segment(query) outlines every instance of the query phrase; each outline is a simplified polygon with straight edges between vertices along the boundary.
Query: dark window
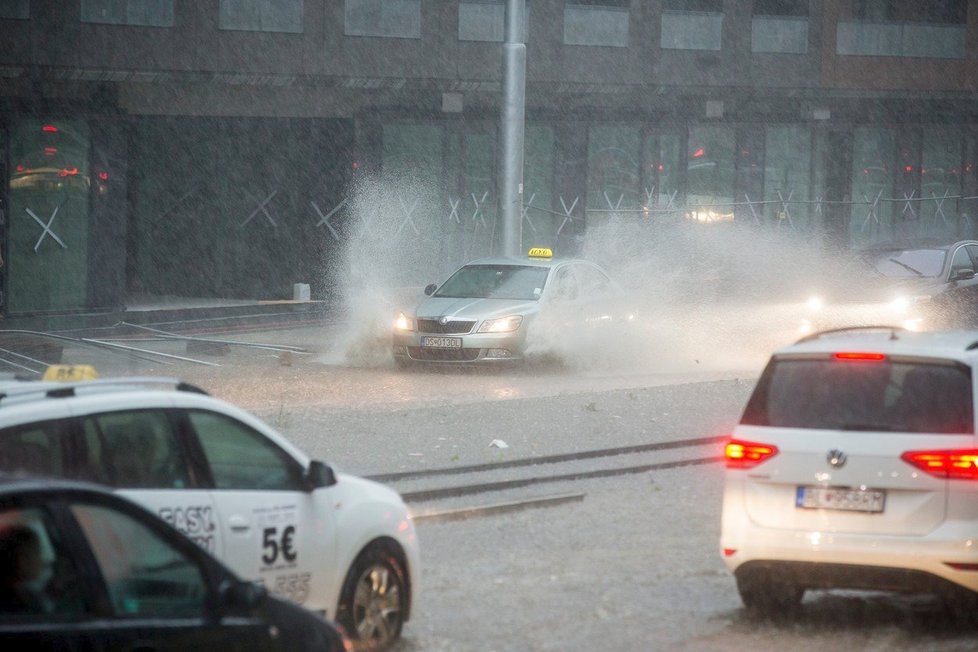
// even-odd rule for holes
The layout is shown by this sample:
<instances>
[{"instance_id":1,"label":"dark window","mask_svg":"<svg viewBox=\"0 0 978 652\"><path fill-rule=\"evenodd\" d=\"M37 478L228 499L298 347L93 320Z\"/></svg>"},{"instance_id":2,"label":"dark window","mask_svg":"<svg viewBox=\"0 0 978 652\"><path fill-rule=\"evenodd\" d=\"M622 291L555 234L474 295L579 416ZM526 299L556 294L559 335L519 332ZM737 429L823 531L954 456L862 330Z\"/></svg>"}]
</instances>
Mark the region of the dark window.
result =
<instances>
[{"instance_id":1,"label":"dark window","mask_svg":"<svg viewBox=\"0 0 978 652\"><path fill-rule=\"evenodd\" d=\"M303 32L303 0L221 0L219 6L218 24L220 29L252 31L298 33Z\"/></svg>"},{"instance_id":2,"label":"dark window","mask_svg":"<svg viewBox=\"0 0 978 652\"><path fill-rule=\"evenodd\" d=\"M208 463L217 489L270 490L298 490L302 488L301 478L302 470L292 458L261 434L247 426L226 416L209 412L193 411L188 414L191 423L196 432Z\"/></svg>"},{"instance_id":3,"label":"dark window","mask_svg":"<svg viewBox=\"0 0 978 652\"><path fill-rule=\"evenodd\" d=\"M195 562L156 532L127 514L96 505L73 505L72 510L89 543L102 575L115 614L121 616L187 617L202 615L207 592L207 587L201 570Z\"/></svg>"},{"instance_id":4,"label":"dark window","mask_svg":"<svg viewBox=\"0 0 978 652\"><path fill-rule=\"evenodd\" d=\"M0 0L0 18L9 19L20 19L25 20L30 18L30 0Z\"/></svg>"},{"instance_id":5,"label":"dark window","mask_svg":"<svg viewBox=\"0 0 978 652\"><path fill-rule=\"evenodd\" d=\"M938 433L974 433L971 374L967 366L951 364L932 364L894 360L879 361L781 358L773 360L764 371L742 417L742 424L791 428Z\"/></svg>"},{"instance_id":6,"label":"dark window","mask_svg":"<svg viewBox=\"0 0 978 652\"><path fill-rule=\"evenodd\" d=\"M57 476L71 475L64 467L64 450L68 439L66 433L66 422L60 419L11 427L0 431L0 471L17 474L31 474Z\"/></svg>"},{"instance_id":7,"label":"dark window","mask_svg":"<svg viewBox=\"0 0 978 652\"><path fill-rule=\"evenodd\" d=\"M40 619L48 621L54 618L77 616L88 611L84 598L84 588L71 556L67 553L57 530L52 528L44 510L33 508L0 510L0 621L11 619Z\"/></svg>"},{"instance_id":8,"label":"dark window","mask_svg":"<svg viewBox=\"0 0 978 652\"><path fill-rule=\"evenodd\" d=\"M417 39L421 37L421 0L345 0L344 34L351 36L367 36Z\"/></svg>"},{"instance_id":9,"label":"dark window","mask_svg":"<svg viewBox=\"0 0 978 652\"><path fill-rule=\"evenodd\" d=\"M142 26L165 27L173 27L174 21L173 0L81 0L81 22Z\"/></svg>"},{"instance_id":10,"label":"dark window","mask_svg":"<svg viewBox=\"0 0 978 652\"><path fill-rule=\"evenodd\" d=\"M758 16L794 16L803 17L809 15L808 0L754 0L753 5L753 15Z\"/></svg>"},{"instance_id":11,"label":"dark window","mask_svg":"<svg viewBox=\"0 0 978 652\"><path fill-rule=\"evenodd\" d=\"M108 413L86 417L82 422L85 442L88 450L88 465L93 480L119 488L148 488L181 489L192 485L186 459L166 412L161 410L141 410Z\"/></svg>"},{"instance_id":12,"label":"dark window","mask_svg":"<svg viewBox=\"0 0 978 652\"><path fill-rule=\"evenodd\" d=\"M702 12L706 12L719 13L723 11L723 0L666 0L663 4L664 9L673 11Z\"/></svg>"},{"instance_id":13,"label":"dark window","mask_svg":"<svg viewBox=\"0 0 978 652\"><path fill-rule=\"evenodd\" d=\"M859 20L879 22L909 22L963 24L967 22L967 0L929 0L925 2L907 2L903 0L854 0L853 7L853 17Z\"/></svg>"}]
</instances>

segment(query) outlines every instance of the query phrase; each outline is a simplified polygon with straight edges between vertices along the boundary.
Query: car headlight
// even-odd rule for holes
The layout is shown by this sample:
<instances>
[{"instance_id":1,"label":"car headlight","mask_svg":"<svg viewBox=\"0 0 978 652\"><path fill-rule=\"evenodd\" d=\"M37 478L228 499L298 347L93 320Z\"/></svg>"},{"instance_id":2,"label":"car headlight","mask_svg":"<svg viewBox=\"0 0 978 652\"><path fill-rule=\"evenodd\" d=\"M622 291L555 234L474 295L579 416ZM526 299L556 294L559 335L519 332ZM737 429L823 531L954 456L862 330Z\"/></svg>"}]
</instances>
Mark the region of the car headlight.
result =
<instances>
[{"instance_id":1,"label":"car headlight","mask_svg":"<svg viewBox=\"0 0 978 652\"><path fill-rule=\"evenodd\" d=\"M806 303L807 306L810 311L815 312L821 311L824 306L824 300L819 296L811 296Z\"/></svg>"},{"instance_id":2,"label":"car headlight","mask_svg":"<svg viewBox=\"0 0 978 652\"><path fill-rule=\"evenodd\" d=\"M394 321L393 328L400 331L414 331L414 320L406 316L402 313L399 313Z\"/></svg>"},{"instance_id":3,"label":"car headlight","mask_svg":"<svg viewBox=\"0 0 978 652\"><path fill-rule=\"evenodd\" d=\"M516 315L493 319L484 321L478 328L478 333L494 333L511 332L517 330L520 326L523 320L522 316Z\"/></svg>"}]
</instances>

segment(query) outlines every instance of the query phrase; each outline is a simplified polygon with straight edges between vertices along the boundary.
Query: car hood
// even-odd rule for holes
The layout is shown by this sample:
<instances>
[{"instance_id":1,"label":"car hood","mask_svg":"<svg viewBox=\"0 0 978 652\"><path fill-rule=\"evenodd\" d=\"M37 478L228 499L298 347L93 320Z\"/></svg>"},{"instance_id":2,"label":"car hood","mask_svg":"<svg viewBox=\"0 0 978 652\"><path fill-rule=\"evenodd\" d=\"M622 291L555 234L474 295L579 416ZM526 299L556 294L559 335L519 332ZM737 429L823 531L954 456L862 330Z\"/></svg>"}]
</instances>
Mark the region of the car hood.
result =
<instances>
[{"instance_id":1,"label":"car hood","mask_svg":"<svg viewBox=\"0 0 978 652\"><path fill-rule=\"evenodd\" d=\"M514 299L497 299L429 297L420 303L416 310L416 318L431 318L450 317L455 319L480 320L518 314L525 315L537 312L539 308L539 302Z\"/></svg>"},{"instance_id":2,"label":"car hood","mask_svg":"<svg viewBox=\"0 0 978 652\"><path fill-rule=\"evenodd\" d=\"M915 278L896 280L879 277L866 282L855 284L840 284L826 293L826 299L830 302L845 303L888 303L899 297L903 297L913 299L928 298L941 292L945 284L940 279L932 278Z\"/></svg>"}]
</instances>

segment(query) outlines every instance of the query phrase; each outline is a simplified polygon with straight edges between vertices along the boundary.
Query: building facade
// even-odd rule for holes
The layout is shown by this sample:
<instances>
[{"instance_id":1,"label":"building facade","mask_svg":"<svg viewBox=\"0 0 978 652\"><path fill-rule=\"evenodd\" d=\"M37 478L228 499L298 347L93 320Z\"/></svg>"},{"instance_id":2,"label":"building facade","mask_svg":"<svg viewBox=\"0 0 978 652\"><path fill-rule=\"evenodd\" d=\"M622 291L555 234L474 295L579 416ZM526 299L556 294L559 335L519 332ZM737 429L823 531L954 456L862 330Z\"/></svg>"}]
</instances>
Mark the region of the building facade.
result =
<instances>
[{"instance_id":1,"label":"building facade","mask_svg":"<svg viewBox=\"0 0 978 652\"><path fill-rule=\"evenodd\" d=\"M447 260L492 253L497 239L496 163L504 0L0 0L0 174L2 315L116 309L138 294L265 299L291 296L292 282L312 282L315 297L339 282L331 263L349 242L371 229L398 247L415 247ZM526 0L527 68L523 243L573 254L588 231L610 220L720 222L781 229L843 249L903 236L970 237L978 234L978 0Z\"/></svg>"}]
</instances>

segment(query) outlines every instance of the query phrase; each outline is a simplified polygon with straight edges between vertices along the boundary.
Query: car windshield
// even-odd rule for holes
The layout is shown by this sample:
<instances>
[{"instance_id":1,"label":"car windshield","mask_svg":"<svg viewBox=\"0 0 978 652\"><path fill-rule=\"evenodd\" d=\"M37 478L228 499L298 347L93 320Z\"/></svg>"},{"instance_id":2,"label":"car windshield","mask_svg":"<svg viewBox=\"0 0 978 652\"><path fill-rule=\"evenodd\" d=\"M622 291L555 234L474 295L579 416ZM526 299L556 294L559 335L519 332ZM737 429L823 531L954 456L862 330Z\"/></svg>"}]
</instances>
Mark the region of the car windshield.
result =
<instances>
[{"instance_id":1,"label":"car windshield","mask_svg":"<svg viewBox=\"0 0 978 652\"><path fill-rule=\"evenodd\" d=\"M972 384L969 369L963 365L892 361L841 361L833 359L775 359L766 368L745 410L741 423L748 425L840 430L943 433L973 433Z\"/></svg>"},{"instance_id":2,"label":"car windshield","mask_svg":"<svg viewBox=\"0 0 978 652\"><path fill-rule=\"evenodd\" d=\"M448 298L482 298L528 300L538 300L542 293L550 268L536 266L493 264L466 265L457 271L435 292L433 296Z\"/></svg>"},{"instance_id":3,"label":"car windshield","mask_svg":"<svg viewBox=\"0 0 978 652\"><path fill-rule=\"evenodd\" d=\"M942 249L932 248L877 251L867 257L867 261L881 274L888 277L896 278L937 277L942 273L947 252Z\"/></svg>"}]
</instances>

